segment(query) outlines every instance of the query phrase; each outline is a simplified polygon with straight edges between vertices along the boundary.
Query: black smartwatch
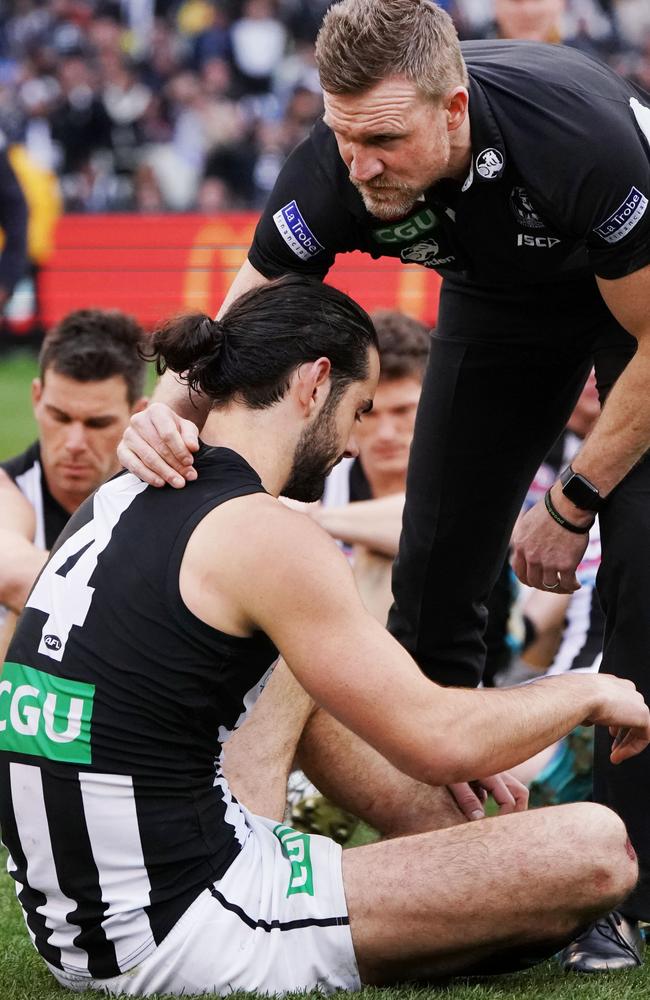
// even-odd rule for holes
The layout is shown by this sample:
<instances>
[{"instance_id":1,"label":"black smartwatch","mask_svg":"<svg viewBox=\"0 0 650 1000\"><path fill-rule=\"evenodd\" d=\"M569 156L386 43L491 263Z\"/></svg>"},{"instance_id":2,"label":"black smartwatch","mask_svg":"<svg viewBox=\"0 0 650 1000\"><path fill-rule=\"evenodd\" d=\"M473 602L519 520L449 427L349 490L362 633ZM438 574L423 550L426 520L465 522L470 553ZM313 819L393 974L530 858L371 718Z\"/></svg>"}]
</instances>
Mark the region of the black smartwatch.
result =
<instances>
[{"instance_id":1,"label":"black smartwatch","mask_svg":"<svg viewBox=\"0 0 650 1000\"><path fill-rule=\"evenodd\" d=\"M578 473L577 474L570 465L561 473L560 480L564 496L580 509L594 512L598 512L602 506L603 500L598 489L585 477Z\"/></svg>"}]
</instances>

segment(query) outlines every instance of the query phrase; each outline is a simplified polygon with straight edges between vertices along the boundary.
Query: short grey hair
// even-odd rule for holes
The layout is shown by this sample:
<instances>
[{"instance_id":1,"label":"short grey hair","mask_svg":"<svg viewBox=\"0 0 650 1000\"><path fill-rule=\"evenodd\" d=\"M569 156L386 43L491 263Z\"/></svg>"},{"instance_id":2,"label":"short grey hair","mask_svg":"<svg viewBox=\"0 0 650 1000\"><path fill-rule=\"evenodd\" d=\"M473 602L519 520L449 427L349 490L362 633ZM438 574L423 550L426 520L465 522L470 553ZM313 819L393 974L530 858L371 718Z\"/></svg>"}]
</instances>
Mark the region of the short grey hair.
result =
<instances>
[{"instance_id":1,"label":"short grey hair","mask_svg":"<svg viewBox=\"0 0 650 1000\"><path fill-rule=\"evenodd\" d=\"M450 16L432 0L343 0L330 8L324 18L316 43L316 57L323 89L330 94L360 93L391 76L399 75L407 78L426 96L437 101L456 86L467 86L468 78L456 30Z\"/></svg>"}]
</instances>

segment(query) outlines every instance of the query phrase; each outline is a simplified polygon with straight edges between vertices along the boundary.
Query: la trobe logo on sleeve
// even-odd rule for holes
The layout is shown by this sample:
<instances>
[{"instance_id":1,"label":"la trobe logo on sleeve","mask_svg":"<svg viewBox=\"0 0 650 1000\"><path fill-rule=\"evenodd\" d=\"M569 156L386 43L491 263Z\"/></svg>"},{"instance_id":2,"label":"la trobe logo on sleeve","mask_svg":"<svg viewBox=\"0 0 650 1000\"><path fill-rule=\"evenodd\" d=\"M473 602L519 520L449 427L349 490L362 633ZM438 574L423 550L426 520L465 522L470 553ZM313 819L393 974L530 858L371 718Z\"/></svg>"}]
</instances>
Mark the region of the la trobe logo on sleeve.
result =
<instances>
[{"instance_id":1,"label":"la trobe logo on sleeve","mask_svg":"<svg viewBox=\"0 0 650 1000\"><path fill-rule=\"evenodd\" d=\"M274 222L282 238L296 256L303 260L307 261L323 251L324 247L320 244L305 221L298 207L297 203L294 199L276 212L273 216Z\"/></svg>"},{"instance_id":2,"label":"la trobe logo on sleeve","mask_svg":"<svg viewBox=\"0 0 650 1000\"><path fill-rule=\"evenodd\" d=\"M648 198L641 192L633 186L622 204L607 219L594 229L594 233L609 243L617 243L622 239L633 229L643 216L648 206Z\"/></svg>"}]
</instances>

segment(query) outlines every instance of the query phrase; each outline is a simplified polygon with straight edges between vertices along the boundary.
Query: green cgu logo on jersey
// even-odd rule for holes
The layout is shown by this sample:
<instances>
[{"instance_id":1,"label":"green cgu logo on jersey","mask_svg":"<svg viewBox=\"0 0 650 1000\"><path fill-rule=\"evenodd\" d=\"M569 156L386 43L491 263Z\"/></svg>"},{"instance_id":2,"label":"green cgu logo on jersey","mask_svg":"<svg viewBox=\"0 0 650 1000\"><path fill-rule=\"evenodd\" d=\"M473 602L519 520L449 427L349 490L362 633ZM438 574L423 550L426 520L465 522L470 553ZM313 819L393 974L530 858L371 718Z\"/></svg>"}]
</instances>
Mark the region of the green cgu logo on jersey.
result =
<instances>
[{"instance_id":1,"label":"green cgu logo on jersey","mask_svg":"<svg viewBox=\"0 0 650 1000\"><path fill-rule=\"evenodd\" d=\"M290 861L291 871L287 893L287 897L294 894L303 893L314 895L312 866L310 852L310 835L302 833L284 825L279 825L274 828L273 832L280 842L282 849L282 854Z\"/></svg>"},{"instance_id":2,"label":"green cgu logo on jersey","mask_svg":"<svg viewBox=\"0 0 650 1000\"><path fill-rule=\"evenodd\" d=\"M18 663L6 662L0 677L0 749L71 763L90 764L92 760L90 737L95 686L52 675Z\"/></svg>"},{"instance_id":3,"label":"green cgu logo on jersey","mask_svg":"<svg viewBox=\"0 0 650 1000\"><path fill-rule=\"evenodd\" d=\"M427 208L408 218L394 225L388 226L373 230L373 234L376 240L381 243L405 243L417 238L423 233L427 232L435 227L438 221L436 214L432 210Z\"/></svg>"}]
</instances>

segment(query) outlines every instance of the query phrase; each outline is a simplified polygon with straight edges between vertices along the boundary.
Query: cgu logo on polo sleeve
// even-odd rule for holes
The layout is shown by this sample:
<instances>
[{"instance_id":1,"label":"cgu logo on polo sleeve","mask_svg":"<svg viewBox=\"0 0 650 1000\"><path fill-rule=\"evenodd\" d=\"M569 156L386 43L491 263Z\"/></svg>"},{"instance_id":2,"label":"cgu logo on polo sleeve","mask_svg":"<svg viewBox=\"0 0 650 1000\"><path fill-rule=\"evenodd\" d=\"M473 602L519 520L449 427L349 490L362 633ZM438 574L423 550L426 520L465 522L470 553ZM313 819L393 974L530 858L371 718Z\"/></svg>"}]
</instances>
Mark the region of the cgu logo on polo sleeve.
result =
<instances>
[{"instance_id":1,"label":"cgu logo on polo sleeve","mask_svg":"<svg viewBox=\"0 0 650 1000\"><path fill-rule=\"evenodd\" d=\"M95 689L94 685L58 677L18 663L6 662L0 680L0 749L69 763L92 764L91 737L91 722Z\"/></svg>"}]
</instances>

